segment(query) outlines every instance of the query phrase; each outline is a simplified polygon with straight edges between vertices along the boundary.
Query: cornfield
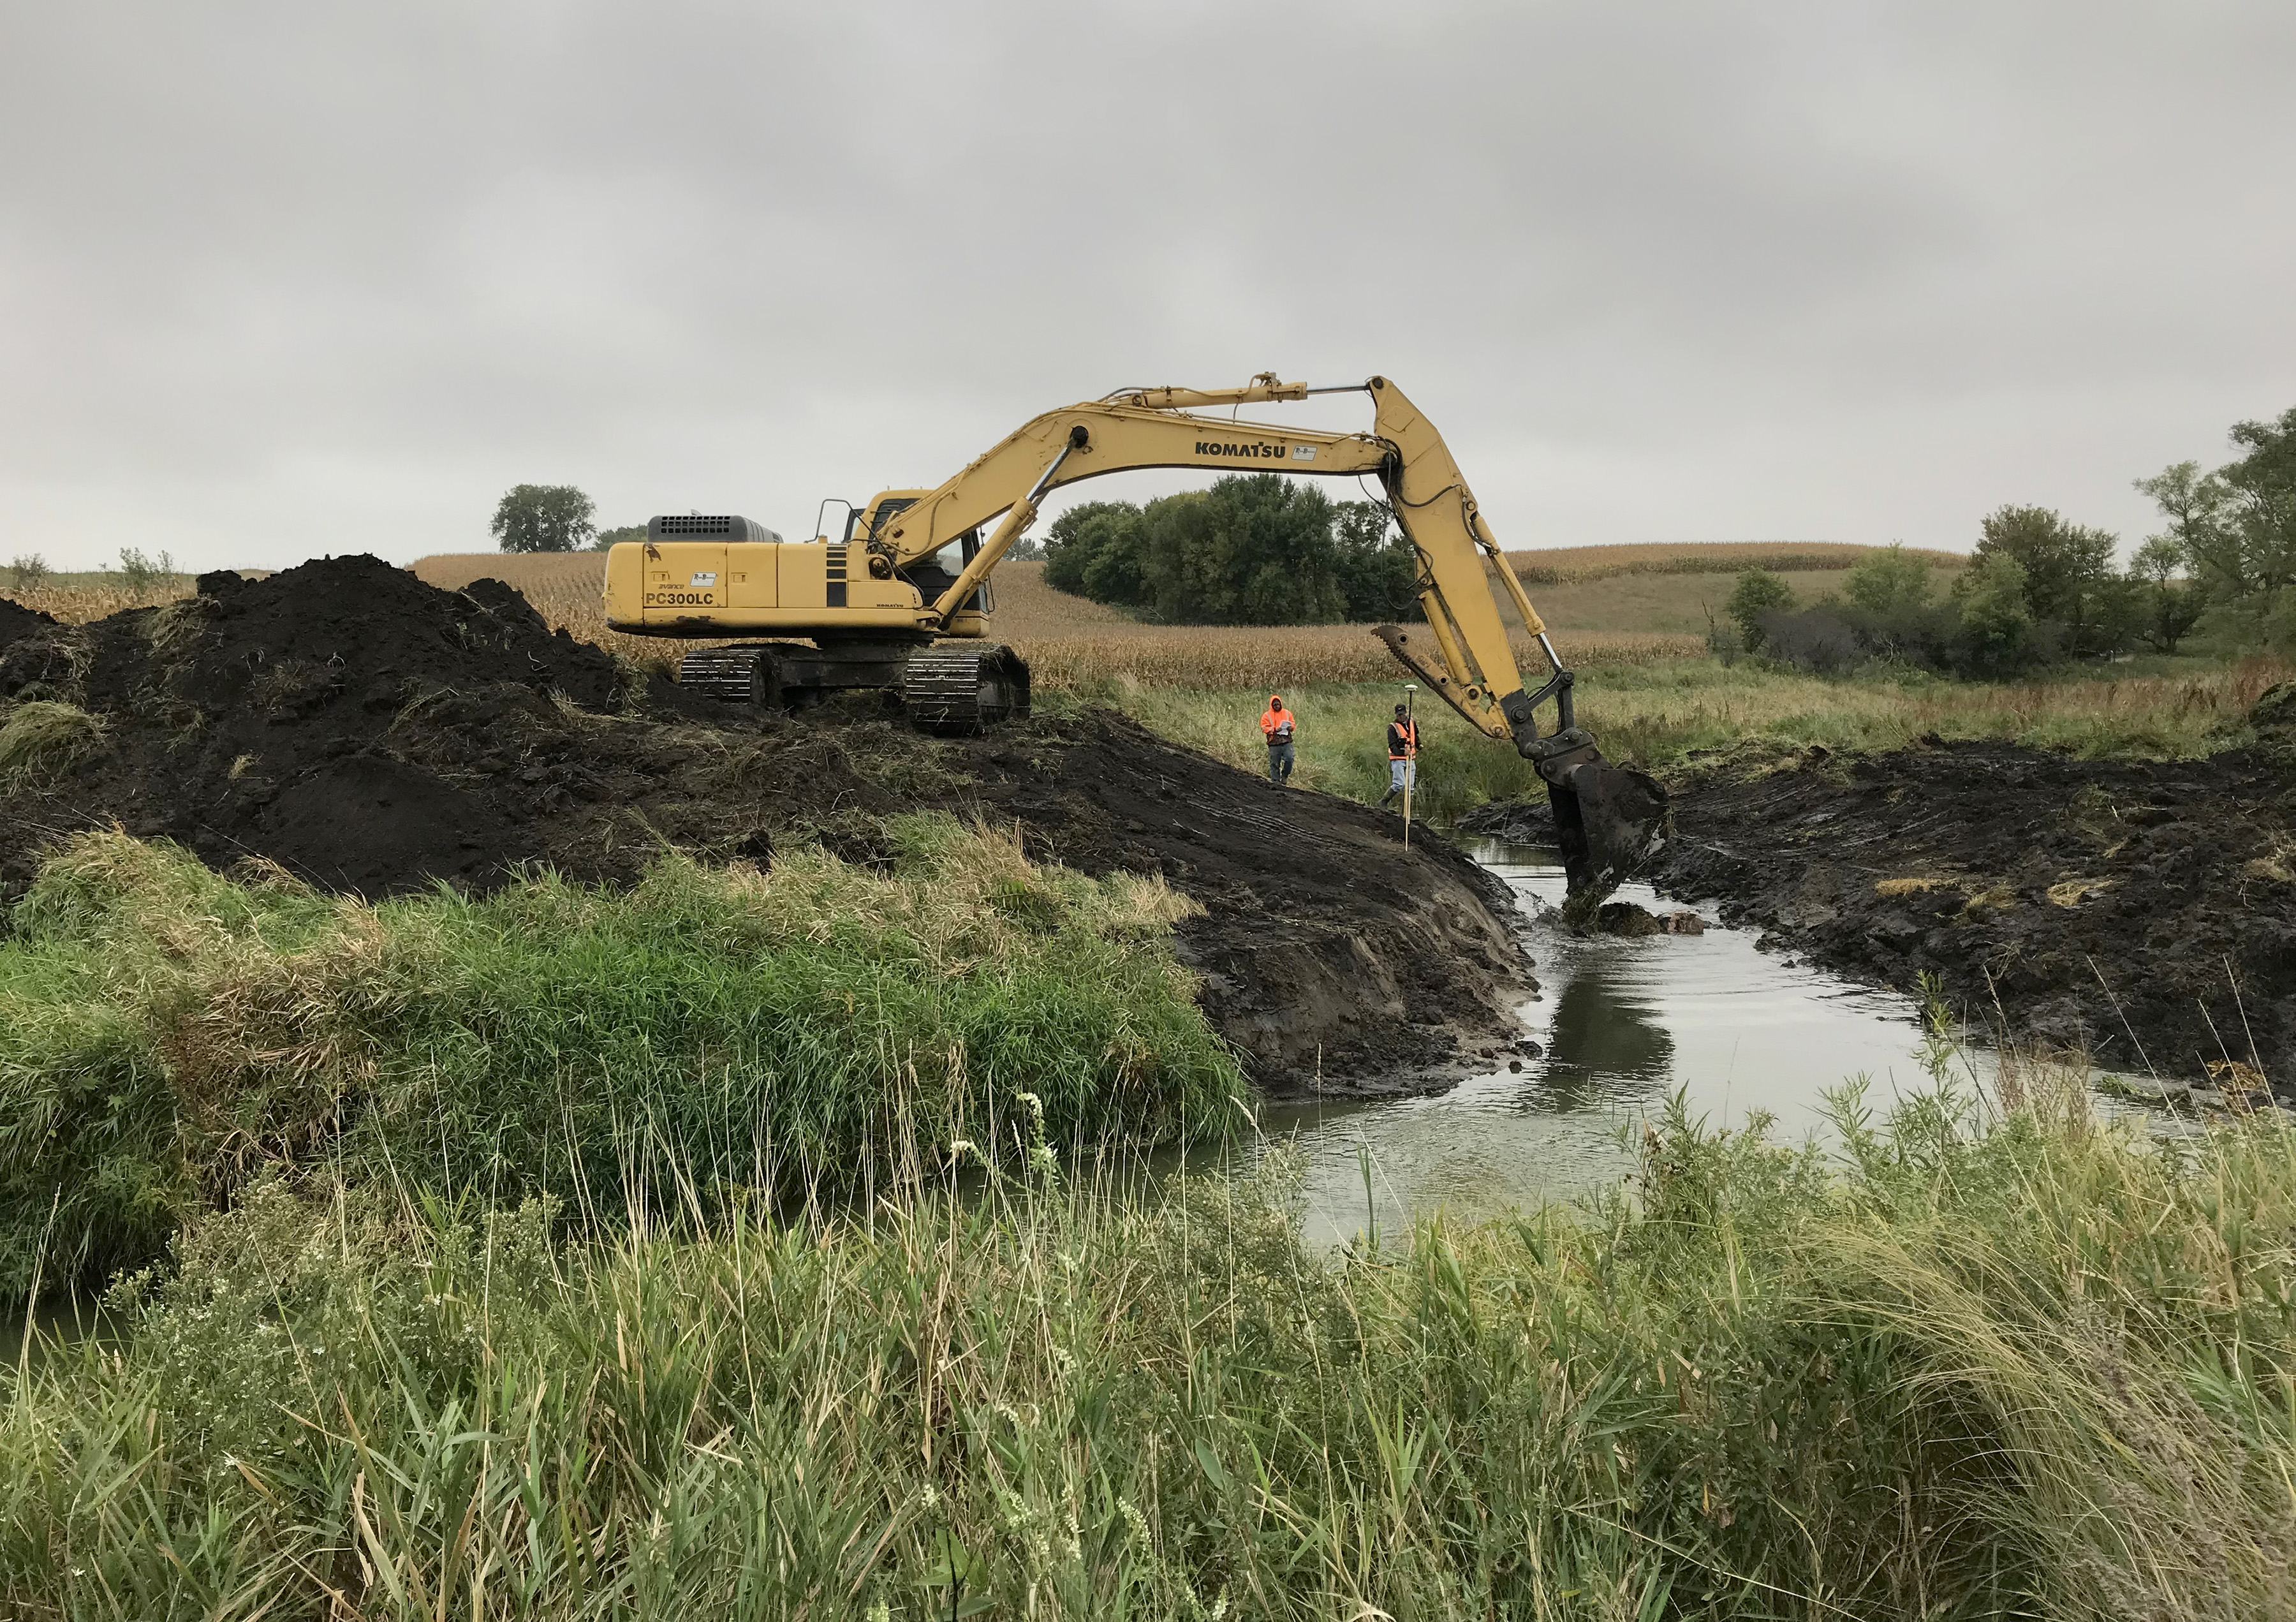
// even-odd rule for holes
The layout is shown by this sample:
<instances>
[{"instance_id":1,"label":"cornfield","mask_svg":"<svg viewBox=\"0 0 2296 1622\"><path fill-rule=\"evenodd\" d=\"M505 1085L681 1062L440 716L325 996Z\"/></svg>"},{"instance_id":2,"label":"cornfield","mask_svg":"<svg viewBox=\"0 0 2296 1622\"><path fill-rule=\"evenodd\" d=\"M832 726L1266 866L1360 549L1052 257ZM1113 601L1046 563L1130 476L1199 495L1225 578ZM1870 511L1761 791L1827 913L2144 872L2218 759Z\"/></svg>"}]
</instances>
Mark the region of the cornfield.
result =
<instances>
[{"instance_id":1,"label":"cornfield","mask_svg":"<svg viewBox=\"0 0 2296 1622\"><path fill-rule=\"evenodd\" d=\"M0 589L0 594L25 607L46 613L67 624L83 624L129 609L153 606L191 594L193 586L191 576L166 577L141 591L131 590L120 583L89 585L48 583L20 589Z\"/></svg>"},{"instance_id":2,"label":"cornfield","mask_svg":"<svg viewBox=\"0 0 2296 1622\"><path fill-rule=\"evenodd\" d=\"M1846 569L1882 549L1859 544L1807 542L1714 542L1710 543L1614 545L1510 552L1506 556L1527 585L1561 585L1632 575L1734 574L1756 567L1775 572ZM1906 554L1938 568L1958 569L1967 564L1964 555L1941 551L1907 547Z\"/></svg>"},{"instance_id":3,"label":"cornfield","mask_svg":"<svg viewBox=\"0 0 2296 1622\"><path fill-rule=\"evenodd\" d=\"M1390 680L1398 674L1392 657L1365 626L1204 627L1151 625L1131 620L1103 605L1056 591L1044 584L1040 564L1013 561L999 568L995 579L994 633L1029 658L1038 685L1076 688L1122 679L1150 686L1236 687ZM483 553L425 557L411 566L419 578L443 587L459 588L480 578L497 578L520 589L553 626L637 659L660 661L692 644L614 634L605 627L601 599L603 560L595 553L502 555ZM1650 663L1702 652L1699 638L1681 634L1605 632L1570 635L1566 652L1575 662ZM1543 668L1543 659L1527 637L1517 637L1517 656L1526 669Z\"/></svg>"}]
</instances>

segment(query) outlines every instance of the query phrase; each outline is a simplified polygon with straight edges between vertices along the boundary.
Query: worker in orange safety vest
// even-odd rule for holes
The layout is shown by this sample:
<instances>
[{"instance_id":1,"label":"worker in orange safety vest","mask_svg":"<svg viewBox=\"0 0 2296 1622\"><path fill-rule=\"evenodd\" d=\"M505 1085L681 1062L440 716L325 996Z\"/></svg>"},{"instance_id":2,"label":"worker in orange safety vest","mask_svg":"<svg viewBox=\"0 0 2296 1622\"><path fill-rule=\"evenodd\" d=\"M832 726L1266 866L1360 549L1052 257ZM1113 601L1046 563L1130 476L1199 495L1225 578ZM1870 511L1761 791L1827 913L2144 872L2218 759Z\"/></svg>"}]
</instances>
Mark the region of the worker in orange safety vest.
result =
<instances>
[{"instance_id":1,"label":"worker in orange safety vest","mask_svg":"<svg viewBox=\"0 0 2296 1622\"><path fill-rule=\"evenodd\" d=\"M1268 752L1267 774L1270 784L1279 786L1288 780L1295 764L1294 738L1297 725L1296 715L1286 708L1281 694L1275 694L1270 697L1267 709L1263 712L1259 722Z\"/></svg>"},{"instance_id":2,"label":"worker in orange safety vest","mask_svg":"<svg viewBox=\"0 0 2296 1622\"><path fill-rule=\"evenodd\" d=\"M1398 703L1395 708L1395 717L1387 729L1387 741L1390 771L1390 786L1379 803L1382 808L1398 795L1415 789L1415 758L1419 744L1418 730L1406 705Z\"/></svg>"}]
</instances>

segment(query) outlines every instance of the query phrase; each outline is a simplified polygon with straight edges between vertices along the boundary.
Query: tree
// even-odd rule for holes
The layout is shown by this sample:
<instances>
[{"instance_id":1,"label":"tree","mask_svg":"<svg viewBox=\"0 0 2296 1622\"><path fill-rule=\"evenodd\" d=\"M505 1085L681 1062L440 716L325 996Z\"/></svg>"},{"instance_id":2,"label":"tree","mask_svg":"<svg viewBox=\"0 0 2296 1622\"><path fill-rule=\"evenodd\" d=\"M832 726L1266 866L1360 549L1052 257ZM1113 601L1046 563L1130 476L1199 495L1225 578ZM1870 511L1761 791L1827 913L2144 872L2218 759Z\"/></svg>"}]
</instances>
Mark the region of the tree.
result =
<instances>
[{"instance_id":1,"label":"tree","mask_svg":"<svg viewBox=\"0 0 2296 1622\"><path fill-rule=\"evenodd\" d=\"M648 533L648 526L641 524L599 530L590 545L592 550L602 552L609 551L615 545L627 543L639 543L644 541Z\"/></svg>"},{"instance_id":2,"label":"tree","mask_svg":"<svg viewBox=\"0 0 2296 1622\"><path fill-rule=\"evenodd\" d=\"M2149 537L2132 559L2128 574L2136 589L2141 634L2160 652L2173 654L2181 640L2193 629L2206 605L2206 592L2186 578L2190 559L2184 545L2172 535Z\"/></svg>"},{"instance_id":3,"label":"tree","mask_svg":"<svg viewBox=\"0 0 2296 1622\"><path fill-rule=\"evenodd\" d=\"M1183 624L1314 624L1358 617L1416 618L1416 553L1389 530L1389 513L1375 503L1337 506L1318 488L1276 474L1222 477L1208 490L1162 497L1142 508L1123 501L1084 504L1062 514L1046 533L1046 584L1112 605L1138 609L1158 621Z\"/></svg>"},{"instance_id":4,"label":"tree","mask_svg":"<svg viewBox=\"0 0 2296 1622\"><path fill-rule=\"evenodd\" d=\"M1273 473L1223 477L1200 496L1168 497L1150 504L1142 530L1143 571L1153 616L1168 623L1279 625L1327 623L1341 620L1346 612L1332 536L1335 505L1320 488Z\"/></svg>"},{"instance_id":5,"label":"tree","mask_svg":"<svg viewBox=\"0 0 2296 1622\"><path fill-rule=\"evenodd\" d=\"M2005 505L1981 521L1976 560L2004 556L2013 559L2021 570L2027 608L2032 620L2061 627L2064 652L2076 655L2112 651L2120 585L2112 562L2119 538L2107 531L2068 523L2054 511L2035 506Z\"/></svg>"},{"instance_id":6,"label":"tree","mask_svg":"<svg viewBox=\"0 0 2296 1622\"><path fill-rule=\"evenodd\" d=\"M1416 552L1394 527L1392 511L1383 503L1365 501L1336 504L1332 528L1335 566L1348 621L1361 623L1409 622L1424 619L1419 598L1419 569Z\"/></svg>"},{"instance_id":7,"label":"tree","mask_svg":"<svg viewBox=\"0 0 2296 1622\"><path fill-rule=\"evenodd\" d=\"M2034 653L2036 623L2030 603L2030 586L2024 568L2010 551L1998 550L1979 556L1956 586L1962 618L1956 645L1960 663L1972 674L2004 675L2030 662Z\"/></svg>"},{"instance_id":8,"label":"tree","mask_svg":"<svg viewBox=\"0 0 2296 1622\"><path fill-rule=\"evenodd\" d=\"M1923 663L1935 663L1950 636L1950 614L1932 606L1931 572L1927 562L1906 552L1901 542L1867 554L1853 566L1843 584L1844 602L1835 605L1836 613L1861 651L1890 659Z\"/></svg>"},{"instance_id":9,"label":"tree","mask_svg":"<svg viewBox=\"0 0 2296 1622\"><path fill-rule=\"evenodd\" d=\"M2195 462L2179 462L2135 487L2159 504L2169 525L2164 534L2179 545L2205 595L2258 625L2296 609L2296 406L2272 422L2240 422L2230 431L2231 441L2248 454L2216 471L2203 474Z\"/></svg>"},{"instance_id":10,"label":"tree","mask_svg":"<svg viewBox=\"0 0 2296 1622\"><path fill-rule=\"evenodd\" d=\"M1129 503L1098 504L1107 509L1091 515L1078 530L1079 552L1084 560L1081 580L1083 594L1098 602L1126 607L1142 608L1149 602L1149 587L1144 564L1146 515Z\"/></svg>"},{"instance_id":11,"label":"tree","mask_svg":"<svg viewBox=\"0 0 2296 1622\"><path fill-rule=\"evenodd\" d=\"M1759 652L1766 638L1761 620L1767 616L1791 607L1794 599L1791 587L1779 576L1758 567L1742 571L1725 608L1726 614L1737 626L1742 644L1748 652Z\"/></svg>"},{"instance_id":12,"label":"tree","mask_svg":"<svg viewBox=\"0 0 2296 1622\"><path fill-rule=\"evenodd\" d=\"M1890 618L1918 610L1928 604L1931 591L1929 565L1919 558L1906 553L1902 543L1893 543L1886 548L1870 553L1853 566L1844 582L1843 591L1851 604L1876 617Z\"/></svg>"},{"instance_id":13,"label":"tree","mask_svg":"<svg viewBox=\"0 0 2296 1622\"><path fill-rule=\"evenodd\" d=\"M1054 588L1073 594L1086 594L1086 574L1099 548L1120 537L1127 524L1136 528L1141 512L1134 503L1104 501L1084 503L1063 512L1049 525L1044 540L1045 581Z\"/></svg>"},{"instance_id":14,"label":"tree","mask_svg":"<svg viewBox=\"0 0 2296 1622\"><path fill-rule=\"evenodd\" d=\"M505 553L570 552L586 548L594 536L594 504L576 487L521 484L512 487L499 502L489 528Z\"/></svg>"}]
</instances>

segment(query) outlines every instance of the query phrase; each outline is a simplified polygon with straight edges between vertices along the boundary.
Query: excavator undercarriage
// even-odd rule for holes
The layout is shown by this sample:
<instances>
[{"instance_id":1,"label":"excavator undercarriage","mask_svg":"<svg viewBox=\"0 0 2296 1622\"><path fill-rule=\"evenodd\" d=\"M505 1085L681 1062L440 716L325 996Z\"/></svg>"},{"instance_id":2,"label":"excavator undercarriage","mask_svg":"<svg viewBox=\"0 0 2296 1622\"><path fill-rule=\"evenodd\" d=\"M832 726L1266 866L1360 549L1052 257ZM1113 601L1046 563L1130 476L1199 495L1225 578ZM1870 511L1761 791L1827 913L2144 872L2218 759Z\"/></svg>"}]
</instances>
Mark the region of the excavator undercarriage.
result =
<instances>
[{"instance_id":1,"label":"excavator undercarriage","mask_svg":"<svg viewBox=\"0 0 2296 1622\"><path fill-rule=\"evenodd\" d=\"M766 707L796 708L844 689L898 689L911 723L931 735L966 735L1029 714L1030 680L1028 664L1015 651L1000 644L966 642L921 645L896 643L851 644L830 642L824 647L788 642L737 643L696 650L682 658L677 678L680 685L726 702Z\"/></svg>"}]
</instances>

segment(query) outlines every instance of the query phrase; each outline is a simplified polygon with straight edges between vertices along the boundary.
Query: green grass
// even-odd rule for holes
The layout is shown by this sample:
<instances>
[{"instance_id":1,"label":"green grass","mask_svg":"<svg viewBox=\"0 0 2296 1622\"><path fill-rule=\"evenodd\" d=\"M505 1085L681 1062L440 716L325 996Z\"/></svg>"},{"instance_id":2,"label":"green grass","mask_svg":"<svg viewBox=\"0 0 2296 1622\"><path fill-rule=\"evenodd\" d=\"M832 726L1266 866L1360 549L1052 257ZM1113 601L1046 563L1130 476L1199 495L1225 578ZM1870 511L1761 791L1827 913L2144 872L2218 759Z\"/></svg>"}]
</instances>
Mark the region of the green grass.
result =
<instances>
[{"instance_id":1,"label":"green grass","mask_svg":"<svg viewBox=\"0 0 2296 1622\"><path fill-rule=\"evenodd\" d=\"M1901 670L1828 679L1742 662L1695 659L1582 667L1576 692L1578 716L1611 757L1665 774L1684 766L1694 751L1759 750L1781 753L1817 744L1835 750L1895 750L1930 733L1953 739L1997 739L2091 756L2191 757L2248 741L2247 710L2289 668L2273 660L2152 659L2086 668L2026 682L1980 684ZM1402 693L1400 675L1394 684L1306 684L1286 692L1300 719L1295 784L1373 801L1387 789L1384 727ZM1415 813L1445 822L1485 801L1542 793L1537 777L1507 744L1484 737L1422 691L1417 704L1423 740ZM1256 719L1267 695L1259 690L1152 687L1118 680L1083 694L1115 703L1158 733L1248 770L1265 770Z\"/></svg>"},{"instance_id":2,"label":"green grass","mask_svg":"<svg viewBox=\"0 0 2296 1622\"><path fill-rule=\"evenodd\" d=\"M559 1245L546 1206L426 1214L382 1190L258 1183L183 1235L174 1269L116 1289L110 1338L41 1348L0 1380L0 1609L18 1618L786 1617L1127 1618L2251 1618L2287 1614L2296 1545L2296 1137L2276 1118L2230 1124L2169 1149L2099 1126L2060 1100L1983 1128L1951 1100L1917 1100L1880 1126L1847 1109L1844 1164L1671 1118L1646 1140L1635 1198L1463 1229L1426 1223L1396 1249L1315 1253L1300 1244L1281 1154L1255 1179L1196 1182L1158 1200L1013 1179L964 1201L926 1186L865 1210L777 1226L734 1207L697 1236L629 1229L611 1242Z\"/></svg>"},{"instance_id":3,"label":"green grass","mask_svg":"<svg viewBox=\"0 0 2296 1622\"><path fill-rule=\"evenodd\" d=\"M314 894L274 868L218 877L182 850L108 833L84 835L45 864L0 941L0 1297L20 1297L34 1276L95 1277L154 1253L178 1224L267 1170L371 1178L440 1198L553 1196L570 1213L622 1218L632 1200L660 1214L701 1200L704 1208L809 1182L865 1185L896 1140L931 1159L1013 1153L1038 1126L1056 1143L1165 1139L1226 1129L1242 1086L1235 1061L1193 1004L1193 979L1171 958L1168 927L1190 905L1156 882L1120 875L1095 881L1027 862L1013 839L923 816L893 822L894 870L882 874L799 848L765 873L665 856L627 894L539 876L476 900L443 890L371 905Z\"/></svg>"}]
</instances>

